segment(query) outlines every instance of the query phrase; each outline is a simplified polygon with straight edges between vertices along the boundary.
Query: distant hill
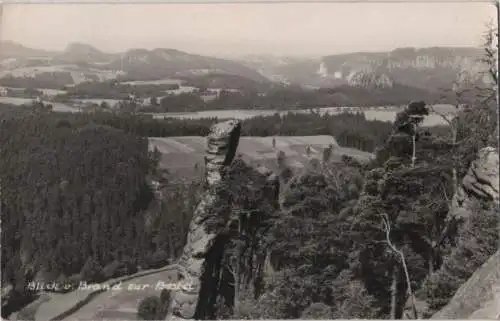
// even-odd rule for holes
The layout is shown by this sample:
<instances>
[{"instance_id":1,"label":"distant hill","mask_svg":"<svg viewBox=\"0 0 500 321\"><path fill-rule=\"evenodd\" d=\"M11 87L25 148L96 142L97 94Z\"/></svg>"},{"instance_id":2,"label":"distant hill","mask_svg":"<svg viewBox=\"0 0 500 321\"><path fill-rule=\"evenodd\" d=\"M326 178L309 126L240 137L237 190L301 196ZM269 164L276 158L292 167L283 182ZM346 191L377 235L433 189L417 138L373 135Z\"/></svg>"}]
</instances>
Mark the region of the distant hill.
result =
<instances>
[{"instance_id":1,"label":"distant hill","mask_svg":"<svg viewBox=\"0 0 500 321\"><path fill-rule=\"evenodd\" d=\"M174 49L158 48L153 50L141 49L131 49L124 53L107 53L87 44L79 43L70 43L63 52L53 52L29 48L10 41L0 42L0 63L7 68L18 69L28 66L34 67L33 59L38 61L42 56L45 60L40 63L44 66L57 66L71 64L75 64L79 66L71 67L72 71L87 72L91 70L104 70L121 71L128 79L143 80L148 80L172 77L187 77L191 78L204 77L211 74L224 75L236 76L246 78L253 82L264 83L270 83L269 79L265 77L255 70L239 62L207 56L192 54Z\"/></svg>"},{"instance_id":2,"label":"distant hill","mask_svg":"<svg viewBox=\"0 0 500 321\"><path fill-rule=\"evenodd\" d=\"M293 66L298 75L305 70L314 69L319 58L306 58L285 56L265 55L249 55L238 58L233 58L256 70L263 75L276 82L288 83L296 81L297 77L293 76L292 77L288 74L289 66Z\"/></svg>"},{"instance_id":3,"label":"distant hill","mask_svg":"<svg viewBox=\"0 0 500 321\"><path fill-rule=\"evenodd\" d=\"M204 76L211 73L222 74L236 75L260 82L268 82L269 80L253 69L235 61L206 56L196 55L173 49L158 48L153 50L139 49L133 49L128 51L121 56L112 61L109 65L106 65L107 68L123 70L128 74L133 76L142 77L146 76L155 78L170 77Z\"/></svg>"},{"instance_id":4,"label":"distant hill","mask_svg":"<svg viewBox=\"0 0 500 321\"><path fill-rule=\"evenodd\" d=\"M11 58L50 58L56 55L58 53L45 50L37 49L30 48L17 43L12 41L0 41L0 60Z\"/></svg>"},{"instance_id":5,"label":"distant hill","mask_svg":"<svg viewBox=\"0 0 500 321\"><path fill-rule=\"evenodd\" d=\"M51 68L58 71L71 72L73 78L104 80L120 77L127 80L143 80L180 79L198 87L235 88L260 91L265 91L275 85L299 85L307 89L336 88L340 101L353 101L352 95L345 93L363 89L360 93L363 97L389 96L402 93L411 93L411 96L432 97L443 88L449 88L459 75L477 84L484 83L484 66L479 62L484 52L479 48L465 48L437 47L416 49L412 48L401 48L388 52L363 52L333 55L315 58L257 55L248 56L235 60L192 54L174 49L160 48L150 50L138 48L129 50L123 53L107 53L87 44L72 43L62 52L53 52L30 48L10 41L0 42L0 63L3 75L18 77L35 74Z\"/></svg>"},{"instance_id":6,"label":"distant hill","mask_svg":"<svg viewBox=\"0 0 500 321\"><path fill-rule=\"evenodd\" d=\"M357 85L340 85L333 88L323 88L318 91L328 94L330 98L335 102L335 105L344 106L373 106L396 105L403 105L412 100L423 100L427 102L436 101L440 99L441 95L425 89L392 83L389 85L384 85L370 84L368 87L365 82Z\"/></svg>"},{"instance_id":7,"label":"distant hill","mask_svg":"<svg viewBox=\"0 0 500 321\"><path fill-rule=\"evenodd\" d=\"M87 44L79 43L71 43L66 47L65 51L55 56L54 59L61 62L66 63L79 63L83 62L88 63L108 63L112 61L117 55L103 52L96 48Z\"/></svg>"},{"instance_id":8,"label":"distant hill","mask_svg":"<svg viewBox=\"0 0 500 321\"><path fill-rule=\"evenodd\" d=\"M237 89L260 92L268 90L272 87L279 87L279 84L273 85L275 84L268 80L262 81L256 81L239 75L219 73L211 73L206 75L193 75L177 77L184 82L184 85L199 88L210 88L233 89Z\"/></svg>"},{"instance_id":9,"label":"distant hill","mask_svg":"<svg viewBox=\"0 0 500 321\"><path fill-rule=\"evenodd\" d=\"M310 86L325 87L333 87L341 85L366 85L367 78L375 81L369 84L380 83L387 85L394 83L433 91L443 87L449 87L456 79L458 74L462 72L474 82L483 82L483 76L484 66L480 63L483 53L482 48L466 47L431 47L429 48L399 48L389 52L362 52L324 56L322 58L278 60L274 57L264 58L241 58L243 63L259 70L262 74L269 75L287 82Z\"/></svg>"}]
</instances>

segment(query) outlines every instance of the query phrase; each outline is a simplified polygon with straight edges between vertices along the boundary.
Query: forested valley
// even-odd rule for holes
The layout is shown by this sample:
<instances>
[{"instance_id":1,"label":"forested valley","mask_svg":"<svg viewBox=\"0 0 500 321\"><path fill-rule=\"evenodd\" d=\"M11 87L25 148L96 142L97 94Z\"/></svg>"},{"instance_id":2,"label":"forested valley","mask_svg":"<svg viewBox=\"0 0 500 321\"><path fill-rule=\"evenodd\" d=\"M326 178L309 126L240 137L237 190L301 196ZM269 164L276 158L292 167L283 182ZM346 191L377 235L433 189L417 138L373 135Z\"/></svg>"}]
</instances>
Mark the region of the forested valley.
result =
<instances>
[{"instance_id":1,"label":"forested valley","mask_svg":"<svg viewBox=\"0 0 500 321\"><path fill-rule=\"evenodd\" d=\"M157 168L158 155L148 150L147 136L175 136L206 135L216 119L204 119L197 121L169 120L156 120L150 117L113 113L72 114L41 111L35 108L22 109L12 106L2 105L0 133L3 156L1 160L2 214L2 282L13 286L14 290L2 312L6 314L35 298L37 294L26 289L26 284L32 280L62 284L69 283L75 286L82 280L98 282L114 277L133 273L138 270L163 266L172 261L180 254L192 213L197 203L202 184L200 180L181 181ZM244 123L244 134L254 136L335 134L342 144L370 151L390 132L390 123L366 121L362 114L346 114L337 116L291 115L282 118L280 127L275 126L278 116L251 119ZM152 180L161 182L160 195L151 184Z\"/></svg>"},{"instance_id":2,"label":"forested valley","mask_svg":"<svg viewBox=\"0 0 500 321\"><path fill-rule=\"evenodd\" d=\"M394 123L368 120L361 114L320 115L315 113L260 117L242 121L241 135L256 136L332 135L343 146L374 153L374 161L362 163L345 156L341 162L330 162L329 150L325 149L321 160L313 160L304 170L294 171L285 165L281 166L279 195L274 199L263 174L240 159L235 159L227 170L212 210L236 223L223 228L217 220L210 222L212 231L224 231L227 242L222 260L222 286L216 289L216 299L207 318L232 319L429 318L447 304L460 286L497 250L500 213L495 200L483 195L471 195L473 209L466 216L454 217L452 202L478 153L487 146L498 150L497 105L491 95L485 101L478 91L457 109L457 115L444 126L426 128L419 125L430 112L429 105L414 103L396 117ZM159 152L148 148L148 137L207 136L216 119L186 120L164 119L124 112L59 113L35 108L0 105L0 172L2 231L2 285L11 287L8 297L2 303L2 318L36 299L41 293L26 286L31 281L78 285L80 281L99 282L176 262L183 251L191 220L206 185L204 178L180 179L159 166ZM254 257L268 257L264 268Z\"/></svg>"},{"instance_id":3,"label":"forested valley","mask_svg":"<svg viewBox=\"0 0 500 321\"><path fill-rule=\"evenodd\" d=\"M274 208L261 199L258 173L237 159L233 164L230 193L236 193L227 206L261 213L257 230L253 231L263 243L261 247L273 253L274 272L263 280L258 298L243 284L233 310L219 317L250 318L366 318L402 317L408 285L415 294L431 301L430 311L435 311L444 305L459 287L496 249L498 212L487 204L476 204L483 214L472 216L441 239L449 220L448 214L455 183L463 178L480 148L494 144L494 110L492 104L464 109L454 121L454 127L421 128L416 146L416 160L411 165L404 154L409 150L388 147L395 136L392 123L365 120L362 114L273 116L243 121L242 135L305 135L326 134L335 136L341 145L377 153L377 159L369 164L361 164L349 158L338 164L324 163L290 177L279 208ZM176 260L182 251L191 217L203 187L202 180L181 181L159 169L157 153L148 151L147 136L206 135L214 120L187 121L170 119L157 121L149 117L108 113L78 114L56 113L2 106L0 134L2 150L1 166L2 208L2 281L13 286L14 290L2 312L7 314L37 297L37 293L25 287L30 280L56 281L60 284L77 284L82 280L97 282L145 269L163 266ZM403 252L411 285L403 281L404 273L398 253L391 249L388 242ZM162 183L156 191L150 183L154 180ZM480 246L482 255L470 254ZM393 299L395 287L401 294Z\"/></svg>"}]
</instances>

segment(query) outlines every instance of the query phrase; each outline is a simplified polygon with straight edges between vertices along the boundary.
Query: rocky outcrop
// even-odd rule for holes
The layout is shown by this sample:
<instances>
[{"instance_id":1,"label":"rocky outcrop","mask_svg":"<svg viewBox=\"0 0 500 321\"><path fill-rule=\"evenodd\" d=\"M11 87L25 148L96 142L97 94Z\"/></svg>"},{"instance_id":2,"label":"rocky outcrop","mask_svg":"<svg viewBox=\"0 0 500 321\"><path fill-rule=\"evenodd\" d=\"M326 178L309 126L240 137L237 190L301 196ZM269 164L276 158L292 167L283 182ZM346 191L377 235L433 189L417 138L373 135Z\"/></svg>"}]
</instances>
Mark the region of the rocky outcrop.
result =
<instances>
[{"instance_id":1,"label":"rocky outcrop","mask_svg":"<svg viewBox=\"0 0 500 321\"><path fill-rule=\"evenodd\" d=\"M472 275L466 283L462 285L448 304L431 318L434 319L500 319L500 251L498 251Z\"/></svg>"},{"instance_id":2,"label":"rocky outcrop","mask_svg":"<svg viewBox=\"0 0 500 321\"><path fill-rule=\"evenodd\" d=\"M437 88L447 88L456 80L456 75L460 74L462 79L474 83L488 83L484 73L485 67L480 60L484 55L482 48L460 48L432 47L430 48L401 48L386 52L361 52L332 55L318 58L282 59L273 58L245 60L245 64L259 70L265 75L283 79L289 82L304 85L313 85L319 87L335 87L347 84L349 76L358 73L370 74L374 72L387 75L394 84L426 89L433 92Z\"/></svg>"},{"instance_id":3,"label":"rocky outcrop","mask_svg":"<svg viewBox=\"0 0 500 321\"><path fill-rule=\"evenodd\" d=\"M468 172L464 178L462 183L459 187L456 194L453 198L452 203L452 207L450 213L452 219L459 220L465 219L470 215L474 213L474 204L477 200L492 201L498 204L499 200L499 156L497 148L487 147L479 151L477 159L472 162Z\"/></svg>"},{"instance_id":4,"label":"rocky outcrop","mask_svg":"<svg viewBox=\"0 0 500 321\"><path fill-rule=\"evenodd\" d=\"M239 140L241 125L238 121L231 120L213 125L207 138L206 175L206 191L196 209L190 225L186 244L179 262L179 279L191 285L180 291L175 292L167 319L205 319L210 318L210 306L214 305L217 293L213 293L214 287L218 282L217 277L223 249L219 243L224 241L219 236L217 231L212 227L211 222L223 220L213 208L218 196L217 192L223 180L225 170L231 163L235 155Z\"/></svg>"},{"instance_id":5,"label":"rocky outcrop","mask_svg":"<svg viewBox=\"0 0 500 321\"><path fill-rule=\"evenodd\" d=\"M461 286L447 305L433 316L432 319L500 319L500 252L498 251L470 277L466 283ZM498 208L499 196L499 157L498 150L490 146L479 151L477 159L473 161L467 173L452 200L452 206L450 212L450 220L456 223L468 220L471 215L481 215L477 211L477 201L483 202Z\"/></svg>"},{"instance_id":6,"label":"rocky outcrop","mask_svg":"<svg viewBox=\"0 0 500 321\"><path fill-rule=\"evenodd\" d=\"M347 82L350 86L368 88L366 89L387 88L391 88L394 86L394 82L390 78L390 77L385 74L381 74L374 72L369 72L359 71L357 72L351 72L347 77Z\"/></svg>"}]
</instances>

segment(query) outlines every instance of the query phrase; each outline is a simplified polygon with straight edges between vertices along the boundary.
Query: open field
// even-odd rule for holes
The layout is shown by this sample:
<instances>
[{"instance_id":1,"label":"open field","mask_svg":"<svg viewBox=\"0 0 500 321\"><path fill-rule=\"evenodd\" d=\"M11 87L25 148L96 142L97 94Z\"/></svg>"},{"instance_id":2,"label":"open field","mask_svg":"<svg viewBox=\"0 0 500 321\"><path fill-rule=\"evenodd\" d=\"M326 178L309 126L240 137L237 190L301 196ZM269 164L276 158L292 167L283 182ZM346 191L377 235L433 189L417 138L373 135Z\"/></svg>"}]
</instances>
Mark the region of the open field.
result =
<instances>
[{"instance_id":1,"label":"open field","mask_svg":"<svg viewBox=\"0 0 500 321\"><path fill-rule=\"evenodd\" d=\"M69 65L38 66L28 67L24 67L5 69L0 71L0 79L7 76L20 77L33 77L38 74L45 73L56 73L67 72L71 73L72 78L74 83L77 84L87 80L86 75L93 75L98 77L100 81L112 80L117 78L118 72L110 70L102 70L91 68L82 68L76 65L67 64Z\"/></svg>"},{"instance_id":2,"label":"open field","mask_svg":"<svg viewBox=\"0 0 500 321\"><path fill-rule=\"evenodd\" d=\"M120 100L116 99L103 99L97 98L99 99L95 99L89 98L91 99L73 99L72 101L76 102L89 103L101 104L102 102L106 102L109 106L113 107L114 106L120 102Z\"/></svg>"},{"instance_id":3,"label":"open field","mask_svg":"<svg viewBox=\"0 0 500 321\"><path fill-rule=\"evenodd\" d=\"M173 84L179 84L179 86L182 82L182 80L174 79L162 79L160 80L140 81L131 81L121 82L121 84L128 85L136 86L147 85L154 85Z\"/></svg>"},{"instance_id":4,"label":"open field","mask_svg":"<svg viewBox=\"0 0 500 321\"><path fill-rule=\"evenodd\" d=\"M273 137L241 137L238 147L237 153L237 157L241 157L249 163L255 166L262 165L274 171L278 170L276 159L277 154L280 150L285 153L289 166L296 168L303 168L309 163L310 159L315 158L321 160L324 149L332 145L334 146L331 161L339 161L342 155L347 155L355 158L363 162L372 158L373 154L350 148L340 147L333 136L275 136L276 148L272 146ZM173 173L178 173L184 175L194 174L203 172L204 166L204 159L206 147L206 138L199 136L192 136L188 137L171 137L167 138L149 137L150 148L156 147L162 154L160 166L169 170ZM309 145L310 151L309 156L306 152Z\"/></svg>"},{"instance_id":5,"label":"open field","mask_svg":"<svg viewBox=\"0 0 500 321\"><path fill-rule=\"evenodd\" d=\"M24 104L31 104L33 100L34 99L28 98L6 97L0 97L0 103L16 105L20 106ZM78 112L78 109L65 104L54 102L49 102L53 107L54 112L55 111L62 112Z\"/></svg>"},{"instance_id":6,"label":"open field","mask_svg":"<svg viewBox=\"0 0 500 321\"><path fill-rule=\"evenodd\" d=\"M164 91L168 94L175 95L179 95L185 93L191 93L197 90L198 89L197 87L189 86L181 86L177 89L166 90Z\"/></svg>"},{"instance_id":7,"label":"open field","mask_svg":"<svg viewBox=\"0 0 500 321\"><path fill-rule=\"evenodd\" d=\"M75 71L78 67L75 65L55 65L51 66L45 66L23 67L4 70L0 72L0 78L10 75L14 77L32 77L37 74L44 73L64 72L68 72Z\"/></svg>"},{"instance_id":8,"label":"open field","mask_svg":"<svg viewBox=\"0 0 500 321\"><path fill-rule=\"evenodd\" d=\"M65 90L52 89L44 88L37 88L35 89L41 91L44 95L49 96L55 96L59 94L64 94L68 92ZM18 91L21 91L25 89L26 88L19 88L7 87L3 87L6 89L10 89Z\"/></svg>"}]
</instances>

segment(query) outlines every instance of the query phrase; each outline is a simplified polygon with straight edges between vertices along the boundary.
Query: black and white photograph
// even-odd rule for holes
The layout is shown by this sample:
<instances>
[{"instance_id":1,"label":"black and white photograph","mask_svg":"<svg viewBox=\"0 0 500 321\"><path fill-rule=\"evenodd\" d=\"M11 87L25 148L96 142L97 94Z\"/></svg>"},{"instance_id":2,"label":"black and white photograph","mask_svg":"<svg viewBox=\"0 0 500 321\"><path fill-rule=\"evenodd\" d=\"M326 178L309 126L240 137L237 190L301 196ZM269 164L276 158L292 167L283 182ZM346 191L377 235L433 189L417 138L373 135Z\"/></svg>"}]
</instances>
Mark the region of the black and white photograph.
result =
<instances>
[{"instance_id":1,"label":"black and white photograph","mask_svg":"<svg viewBox=\"0 0 500 321\"><path fill-rule=\"evenodd\" d=\"M494 1L283 1L277 0L161 2L13 2L0 4L0 154L1 320L12 321L342 319L500 319L499 100L498 63L499 3Z\"/></svg>"}]
</instances>

